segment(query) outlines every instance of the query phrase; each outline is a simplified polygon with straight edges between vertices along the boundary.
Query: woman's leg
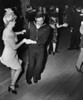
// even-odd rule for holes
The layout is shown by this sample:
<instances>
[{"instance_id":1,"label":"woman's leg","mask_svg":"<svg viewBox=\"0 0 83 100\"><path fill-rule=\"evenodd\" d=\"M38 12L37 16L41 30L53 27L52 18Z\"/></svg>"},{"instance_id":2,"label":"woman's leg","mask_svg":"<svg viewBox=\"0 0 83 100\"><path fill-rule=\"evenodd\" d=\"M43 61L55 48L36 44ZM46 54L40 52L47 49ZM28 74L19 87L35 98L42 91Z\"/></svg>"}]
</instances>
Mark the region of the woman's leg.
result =
<instances>
[{"instance_id":1,"label":"woman's leg","mask_svg":"<svg viewBox=\"0 0 83 100\"><path fill-rule=\"evenodd\" d=\"M49 50L50 46L49 44L47 47L47 54L49 54Z\"/></svg>"},{"instance_id":2,"label":"woman's leg","mask_svg":"<svg viewBox=\"0 0 83 100\"><path fill-rule=\"evenodd\" d=\"M11 85L13 90L15 90L15 84L17 80L22 69L21 68L16 70L12 69L11 70L12 76L12 80Z\"/></svg>"},{"instance_id":3,"label":"woman's leg","mask_svg":"<svg viewBox=\"0 0 83 100\"><path fill-rule=\"evenodd\" d=\"M15 72L15 70L13 69L11 69L11 82L12 82Z\"/></svg>"},{"instance_id":4,"label":"woman's leg","mask_svg":"<svg viewBox=\"0 0 83 100\"><path fill-rule=\"evenodd\" d=\"M77 61L76 65L78 69L81 69L81 65L83 61L83 49L82 47Z\"/></svg>"},{"instance_id":5,"label":"woman's leg","mask_svg":"<svg viewBox=\"0 0 83 100\"><path fill-rule=\"evenodd\" d=\"M47 54L51 54L52 48L52 43L49 43L47 47Z\"/></svg>"},{"instance_id":6,"label":"woman's leg","mask_svg":"<svg viewBox=\"0 0 83 100\"><path fill-rule=\"evenodd\" d=\"M55 53L56 49L56 43L53 42L52 46L53 44L53 53Z\"/></svg>"}]
</instances>

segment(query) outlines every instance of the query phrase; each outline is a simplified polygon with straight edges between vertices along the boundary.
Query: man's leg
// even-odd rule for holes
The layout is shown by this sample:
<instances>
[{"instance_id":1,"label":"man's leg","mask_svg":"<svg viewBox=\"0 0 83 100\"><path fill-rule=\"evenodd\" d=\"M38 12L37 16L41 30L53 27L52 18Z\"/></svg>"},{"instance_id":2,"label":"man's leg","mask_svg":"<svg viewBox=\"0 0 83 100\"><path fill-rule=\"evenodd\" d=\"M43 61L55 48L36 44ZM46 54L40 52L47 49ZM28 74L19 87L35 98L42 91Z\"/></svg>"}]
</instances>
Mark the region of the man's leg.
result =
<instances>
[{"instance_id":1,"label":"man's leg","mask_svg":"<svg viewBox=\"0 0 83 100\"><path fill-rule=\"evenodd\" d=\"M44 56L44 52L39 52L41 53L37 53L36 58L36 65L35 66L33 79L35 81L37 81L41 79L41 73L43 69L44 66L43 65Z\"/></svg>"},{"instance_id":2,"label":"man's leg","mask_svg":"<svg viewBox=\"0 0 83 100\"><path fill-rule=\"evenodd\" d=\"M80 49L79 44L80 46L80 33L78 31L78 34L76 36L76 50L79 50Z\"/></svg>"},{"instance_id":3,"label":"man's leg","mask_svg":"<svg viewBox=\"0 0 83 100\"><path fill-rule=\"evenodd\" d=\"M71 33L71 34L70 47L67 49L72 50L73 50L75 45L76 36L75 35L75 30L73 29Z\"/></svg>"},{"instance_id":4,"label":"man's leg","mask_svg":"<svg viewBox=\"0 0 83 100\"><path fill-rule=\"evenodd\" d=\"M26 72L26 79L28 83L31 83L31 79L33 75L34 68L35 64L35 52L30 50L29 53L29 65Z\"/></svg>"}]
</instances>

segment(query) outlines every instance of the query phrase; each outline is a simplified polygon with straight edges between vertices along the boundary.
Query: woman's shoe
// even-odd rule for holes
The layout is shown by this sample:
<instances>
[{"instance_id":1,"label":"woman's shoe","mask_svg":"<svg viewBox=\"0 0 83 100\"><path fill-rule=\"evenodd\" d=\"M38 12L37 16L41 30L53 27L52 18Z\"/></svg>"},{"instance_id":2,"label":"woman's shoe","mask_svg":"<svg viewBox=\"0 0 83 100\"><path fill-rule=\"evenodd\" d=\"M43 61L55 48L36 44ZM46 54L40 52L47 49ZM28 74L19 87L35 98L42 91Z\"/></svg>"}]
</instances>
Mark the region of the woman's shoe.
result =
<instances>
[{"instance_id":1,"label":"woman's shoe","mask_svg":"<svg viewBox=\"0 0 83 100\"><path fill-rule=\"evenodd\" d=\"M12 89L11 87L12 85L8 87L8 91L14 93L12 94L17 94L17 91Z\"/></svg>"},{"instance_id":2,"label":"woman's shoe","mask_svg":"<svg viewBox=\"0 0 83 100\"><path fill-rule=\"evenodd\" d=\"M53 52L53 55L55 55L55 52Z\"/></svg>"},{"instance_id":3,"label":"woman's shoe","mask_svg":"<svg viewBox=\"0 0 83 100\"><path fill-rule=\"evenodd\" d=\"M59 51L54 51L57 53L59 53Z\"/></svg>"}]
</instances>

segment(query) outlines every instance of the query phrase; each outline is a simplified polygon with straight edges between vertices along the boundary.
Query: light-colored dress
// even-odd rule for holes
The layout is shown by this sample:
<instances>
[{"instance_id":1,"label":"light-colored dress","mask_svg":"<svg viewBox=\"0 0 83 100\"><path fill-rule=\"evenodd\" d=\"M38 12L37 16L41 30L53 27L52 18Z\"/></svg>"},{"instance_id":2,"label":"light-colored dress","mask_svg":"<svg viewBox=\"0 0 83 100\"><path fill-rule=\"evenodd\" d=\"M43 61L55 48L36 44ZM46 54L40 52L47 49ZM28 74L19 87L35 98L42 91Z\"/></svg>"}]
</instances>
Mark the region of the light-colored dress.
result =
<instances>
[{"instance_id":1,"label":"light-colored dress","mask_svg":"<svg viewBox=\"0 0 83 100\"><path fill-rule=\"evenodd\" d=\"M8 67L12 68L13 69L20 69L21 67L20 62L18 58L17 52L15 46L15 44L18 40L16 35L14 34L16 33L12 33L13 31L10 32L6 30L4 30L3 33L2 39L4 42L4 49L1 57L0 58L1 62Z\"/></svg>"}]
</instances>

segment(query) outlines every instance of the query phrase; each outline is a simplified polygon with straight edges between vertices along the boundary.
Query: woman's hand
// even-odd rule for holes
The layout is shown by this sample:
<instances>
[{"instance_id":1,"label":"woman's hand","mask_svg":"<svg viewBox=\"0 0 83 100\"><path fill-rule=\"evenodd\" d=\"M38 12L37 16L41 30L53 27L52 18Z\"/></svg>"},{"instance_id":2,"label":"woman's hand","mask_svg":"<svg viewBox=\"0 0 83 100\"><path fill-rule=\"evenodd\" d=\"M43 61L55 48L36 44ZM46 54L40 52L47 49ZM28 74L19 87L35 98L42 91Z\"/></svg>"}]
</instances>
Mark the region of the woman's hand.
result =
<instances>
[{"instance_id":1,"label":"woman's hand","mask_svg":"<svg viewBox=\"0 0 83 100\"><path fill-rule=\"evenodd\" d=\"M81 21L81 25L83 25L83 21Z\"/></svg>"},{"instance_id":2,"label":"woman's hand","mask_svg":"<svg viewBox=\"0 0 83 100\"><path fill-rule=\"evenodd\" d=\"M69 24L65 23L61 26L66 27L68 27L68 25Z\"/></svg>"},{"instance_id":3,"label":"woman's hand","mask_svg":"<svg viewBox=\"0 0 83 100\"><path fill-rule=\"evenodd\" d=\"M29 44L36 44L37 42L33 40L29 39L23 39L24 43Z\"/></svg>"}]
</instances>

